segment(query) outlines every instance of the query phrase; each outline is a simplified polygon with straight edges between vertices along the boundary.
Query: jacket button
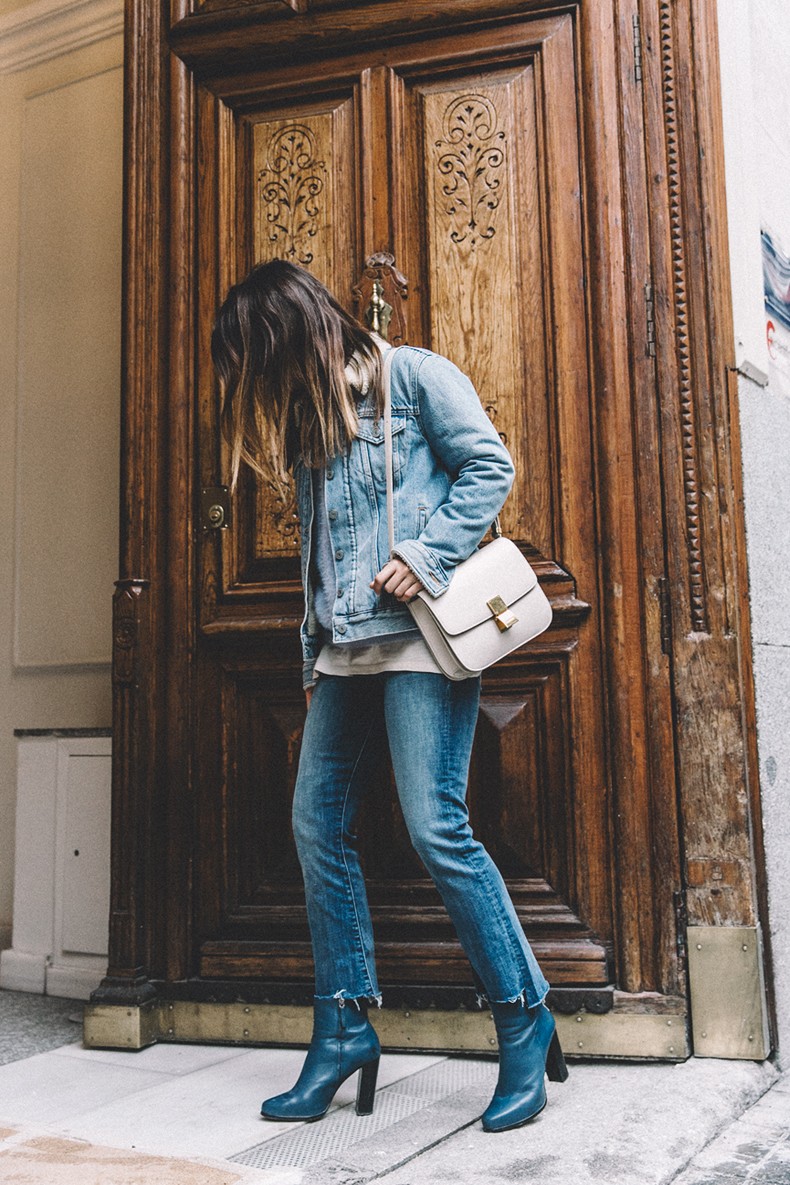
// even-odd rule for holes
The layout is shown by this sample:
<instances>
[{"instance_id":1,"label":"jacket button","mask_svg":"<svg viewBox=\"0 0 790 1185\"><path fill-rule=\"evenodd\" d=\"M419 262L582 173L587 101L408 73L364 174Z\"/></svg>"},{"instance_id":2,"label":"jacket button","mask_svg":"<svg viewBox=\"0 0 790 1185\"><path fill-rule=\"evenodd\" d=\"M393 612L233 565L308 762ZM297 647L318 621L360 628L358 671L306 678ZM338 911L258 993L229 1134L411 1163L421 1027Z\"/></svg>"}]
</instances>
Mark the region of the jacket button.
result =
<instances>
[{"instance_id":1,"label":"jacket button","mask_svg":"<svg viewBox=\"0 0 790 1185\"><path fill-rule=\"evenodd\" d=\"M337 520L338 516L338 512L336 509L332 509L328 512L328 516L331 521Z\"/></svg>"},{"instance_id":2,"label":"jacket button","mask_svg":"<svg viewBox=\"0 0 790 1185\"><path fill-rule=\"evenodd\" d=\"M337 549L335 552L335 560L342 560L344 556L344 551L341 549Z\"/></svg>"},{"instance_id":3,"label":"jacket button","mask_svg":"<svg viewBox=\"0 0 790 1185\"><path fill-rule=\"evenodd\" d=\"M327 480L332 480L334 476L334 472L333 469L329 468L326 471L326 476Z\"/></svg>"},{"instance_id":4,"label":"jacket button","mask_svg":"<svg viewBox=\"0 0 790 1185\"><path fill-rule=\"evenodd\" d=\"M342 635L346 633L347 627L343 624L339 624L337 627L337 632Z\"/></svg>"},{"instance_id":5,"label":"jacket button","mask_svg":"<svg viewBox=\"0 0 790 1185\"><path fill-rule=\"evenodd\" d=\"M337 590L337 594L336 594L338 599L342 598L344 594L344 589L342 588L338 588Z\"/></svg>"}]
</instances>

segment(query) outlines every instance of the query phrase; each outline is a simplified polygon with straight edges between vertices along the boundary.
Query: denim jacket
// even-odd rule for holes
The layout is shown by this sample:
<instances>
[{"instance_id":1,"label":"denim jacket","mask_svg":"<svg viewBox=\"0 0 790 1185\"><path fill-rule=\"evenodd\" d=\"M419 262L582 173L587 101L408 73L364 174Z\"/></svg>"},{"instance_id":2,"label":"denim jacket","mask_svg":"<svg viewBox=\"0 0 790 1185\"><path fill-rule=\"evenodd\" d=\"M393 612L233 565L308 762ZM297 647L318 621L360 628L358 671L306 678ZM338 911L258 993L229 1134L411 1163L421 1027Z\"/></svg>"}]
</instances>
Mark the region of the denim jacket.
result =
<instances>
[{"instance_id":1,"label":"denim jacket","mask_svg":"<svg viewBox=\"0 0 790 1185\"><path fill-rule=\"evenodd\" d=\"M469 556L485 536L511 488L514 476L512 459L484 410L470 380L450 360L423 348L403 346L394 354L391 375L395 540L394 554L407 564L432 596L438 597L448 588L455 566ZM408 608L388 593L377 596L369 584L390 557L387 529L384 425L375 415L372 392L358 405L359 429L348 451L330 460L324 472L327 521L335 564L337 591L333 617L332 642L351 643L418 632ZM305 688L315 681L313 669L321 644L310 579L311 543L314 508L311 472L298 460L294 468L298 514L301 527L301 570L306 606L300 632Z\"/></svg>"}]
</instances>

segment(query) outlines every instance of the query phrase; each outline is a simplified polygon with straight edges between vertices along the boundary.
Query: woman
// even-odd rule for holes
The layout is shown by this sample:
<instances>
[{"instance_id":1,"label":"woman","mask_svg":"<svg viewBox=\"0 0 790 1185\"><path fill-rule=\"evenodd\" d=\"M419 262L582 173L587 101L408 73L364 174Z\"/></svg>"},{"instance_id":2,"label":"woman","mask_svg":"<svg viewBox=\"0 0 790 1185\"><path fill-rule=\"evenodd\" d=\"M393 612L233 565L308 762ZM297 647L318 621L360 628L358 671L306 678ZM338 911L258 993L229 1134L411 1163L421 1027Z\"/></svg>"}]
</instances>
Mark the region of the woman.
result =
<instances>
[{"instance_id":1,"label":"woman","mask_svg":"<svg viewBox=\"0 0 790 1185\"><path fill-rule=\"evenodd\" d=\"M230 291L218 314L211 348L223 395L223 428L232 448L232 485L246 462L287 497L288 473L294 474L301 527L305 611L301 635L308 709L293 805L294 835L303 875L315 967L314 1028L306 1060L294 1089L264 1101L260 1114L272 1120L311 1120L324 1116L339 1085L359 1069L357 1113L372 1112L380 1046L366 1006L382 1002L376 975L371 919L353 831L357 810L386 729L401 808L412 843L437 886L495 1020L501 1053L497 1088L482 1118L485 1131L503 1131L528 1121L546 1105L544 1073L559 1081L567 1076L552 1016L544 1001L548 989L499 873L485 849L472 835L464 798L480 693L480 675L452 682L438 669L406 606L422 588L437 598L448 588L455 566L471 554L491 525L513 483L513 464L469 381L450 361L428 350L403 346L393 355L391 374L396 548L388 555L380 360L386 345L349 316L311 272L285 261L275 260L257 267Z\"/></svg>"}]
</instances>

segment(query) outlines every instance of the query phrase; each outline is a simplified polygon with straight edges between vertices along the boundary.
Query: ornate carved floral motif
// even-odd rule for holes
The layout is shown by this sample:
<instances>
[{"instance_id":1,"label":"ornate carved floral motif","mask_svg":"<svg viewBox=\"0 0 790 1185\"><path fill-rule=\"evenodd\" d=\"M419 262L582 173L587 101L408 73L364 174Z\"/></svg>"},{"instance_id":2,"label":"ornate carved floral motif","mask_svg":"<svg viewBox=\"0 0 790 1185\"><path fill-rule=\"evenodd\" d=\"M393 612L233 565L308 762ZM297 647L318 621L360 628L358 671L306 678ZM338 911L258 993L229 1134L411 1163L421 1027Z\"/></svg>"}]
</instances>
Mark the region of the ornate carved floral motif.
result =
<instances>
[{"instance_id":1,"label":"ornate carved floral motif","mask_svg":"<svg viewBox=\"0 0 790 1185\"><path fill-rule=\"evenodd\" d=\"M479 241L492 238L495 233L494 213L498 206L505 154L505 132L497 129L497 113L493 103L484 95L468 94L456 98L446 109L443 119L443 138L435 141L438 171L444 179L440 192L446 199L445 210L452 223L450 238L455 243L475 247Z\"/></svg>"},{"instance_id":2,"label":"ornate carved floral motif","mask_svg":"<svg viewBox=\"0 0 790 1185\"><path fill-rule=\"evenodd\" d=\"M267 237L271 243L279 243L280 255L307 266L314 260L309 241L318 233L321 211L318 198L324 189L327 170L325 162L316 159L316 141L312 132L306 125L293 123L276 131L271 137L266 153L266 163L258 175L259 199L263 206L263 216L269 228Z\"/></svg>"}]
</instances>

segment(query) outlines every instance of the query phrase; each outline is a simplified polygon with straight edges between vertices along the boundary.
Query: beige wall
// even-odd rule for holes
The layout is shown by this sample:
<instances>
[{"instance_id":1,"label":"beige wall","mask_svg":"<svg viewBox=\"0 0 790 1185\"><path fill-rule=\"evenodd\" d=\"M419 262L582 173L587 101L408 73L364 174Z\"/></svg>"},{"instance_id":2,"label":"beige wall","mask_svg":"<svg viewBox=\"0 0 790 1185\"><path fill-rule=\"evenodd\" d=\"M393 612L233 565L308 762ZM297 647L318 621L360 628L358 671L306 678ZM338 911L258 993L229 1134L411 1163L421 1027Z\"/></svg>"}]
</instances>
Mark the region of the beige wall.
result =
<instances>
[{"instance_id":1,"label":"beige wall","mask_svg":"<svg viewBox=\"0 0 790 1185\"><path fill-rule=\"evenodd\" d=\"M10 944L16 778L15 728L102 727L110 724L111 599L117 568L121 171L122 37L115 35L26 69L0 74L0 494L0 722L0 946ZM9 25L12 0L0 0L0 72Z\"/></svg>"},{"instance_id":2,"label":"beige wall","mask_svg":"<svg viewBox=\"0 0 790 1185\"><path fill-rule=\"evenodd\" d=\"M18 12L23 9L31 7L31 0L0 0L0 15L14 12Z\"/></svg>"}]
</instances>

